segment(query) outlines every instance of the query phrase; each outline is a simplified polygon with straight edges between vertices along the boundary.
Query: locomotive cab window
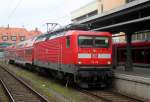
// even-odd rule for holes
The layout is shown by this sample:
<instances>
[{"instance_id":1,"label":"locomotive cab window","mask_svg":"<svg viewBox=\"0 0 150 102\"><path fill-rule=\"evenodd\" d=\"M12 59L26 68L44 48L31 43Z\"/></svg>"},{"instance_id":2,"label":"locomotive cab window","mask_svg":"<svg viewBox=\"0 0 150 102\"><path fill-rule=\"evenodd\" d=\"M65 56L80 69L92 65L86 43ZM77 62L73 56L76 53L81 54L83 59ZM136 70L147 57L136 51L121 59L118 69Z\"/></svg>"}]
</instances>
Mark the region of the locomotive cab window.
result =
<instances>
[{"instance_id":1,"label":"locomotive cab window","mask_svg":"<svg viewBox=\"0 0 150 102\"><path fill-rule=\"evenodd\" d=\"M78 41L79 46L82 47L92 47L93 45L93 38L89 36L79 36Z\"/></svg>"},{"instance_id":2,"label":"locomotive cab window","mask_svg":"<svg viewBox=\"0 0 150 102\"><path fill-rule=\"evenodd\" d=\"M70 37L66 37L66 48L69 48L70 46Z\"/></svg>"},{"instance_id":3,"label":"locomotive cab window","mask_svg":"<svg viewBox=\"0 0 150 102\"><path fill-rule=\"evenodd\" d=\"M109 37L105 37L93 36L79 36L78 41L78 45L81 47L94 47L99 48L97 47L104 48L105 48L109 46Z\"/></svg>"},{"instance_id":4,"label":"locomotive cab window","mask_svg":"<svg viewBox=\"0 0 150 102\"><path fill-rule=\"evenodd\" d=\"M107 37L95 37L95 44L94 42L95 46L96 47L108 47L109 43L109 38Z\"/></svg>"}]
</instances>

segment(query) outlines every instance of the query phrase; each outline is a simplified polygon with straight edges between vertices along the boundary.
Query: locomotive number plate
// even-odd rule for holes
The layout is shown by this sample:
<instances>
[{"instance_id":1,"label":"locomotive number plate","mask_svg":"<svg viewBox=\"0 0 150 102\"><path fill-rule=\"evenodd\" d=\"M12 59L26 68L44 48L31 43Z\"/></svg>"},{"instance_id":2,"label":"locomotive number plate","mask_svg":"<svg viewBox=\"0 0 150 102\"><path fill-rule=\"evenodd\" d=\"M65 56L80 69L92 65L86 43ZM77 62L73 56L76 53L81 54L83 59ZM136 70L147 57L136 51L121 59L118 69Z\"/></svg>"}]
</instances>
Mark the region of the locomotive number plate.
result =
<instances>
[{"instance_id":1,"label":"locomotive number plate","mask_svg":"<svg viewBox=\"0 0 150 102\"><path fill-rule=\"evenodd\" d=\"M98 58L98 54L92 54L92 58Z\"/></svg>"}]
</instances>

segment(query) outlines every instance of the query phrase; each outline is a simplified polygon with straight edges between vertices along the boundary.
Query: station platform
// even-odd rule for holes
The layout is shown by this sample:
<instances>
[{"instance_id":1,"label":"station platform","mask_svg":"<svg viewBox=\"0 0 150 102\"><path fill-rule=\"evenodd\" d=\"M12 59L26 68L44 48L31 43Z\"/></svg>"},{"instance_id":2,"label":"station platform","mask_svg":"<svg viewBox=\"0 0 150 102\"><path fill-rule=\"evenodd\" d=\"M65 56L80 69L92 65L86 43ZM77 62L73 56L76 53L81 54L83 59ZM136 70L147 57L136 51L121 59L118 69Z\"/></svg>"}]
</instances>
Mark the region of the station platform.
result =
<instances>
[{"instance_id":1,"label":"station platform","mask_svg":"<svg viewBox=\"0 0 150 102\"><path fill-rule=\"evenodd\" d=\"M115 73L125 74L130 75L141 76L145 77L149 77L150 79L150 68L137 67L133 67L133 71L125 71L125 67L123 66L118 66L115 70L114 68Z\"/></svg>"},{"instance_id":2,"label":"station platform","mask_svg":"<svg viewBox=\"0 0 150 102\"><path fill-rule=\"evenodd\" d=\"M126 95L131 96L134 98L140 99L144 101L145 102L150 102L150 68L135 67L134 66L133 71L125 71L125 67L123 66L119 66L115 69L114 70L115 74L114 87L117 91Z\"/></svg>"}]
</instances>

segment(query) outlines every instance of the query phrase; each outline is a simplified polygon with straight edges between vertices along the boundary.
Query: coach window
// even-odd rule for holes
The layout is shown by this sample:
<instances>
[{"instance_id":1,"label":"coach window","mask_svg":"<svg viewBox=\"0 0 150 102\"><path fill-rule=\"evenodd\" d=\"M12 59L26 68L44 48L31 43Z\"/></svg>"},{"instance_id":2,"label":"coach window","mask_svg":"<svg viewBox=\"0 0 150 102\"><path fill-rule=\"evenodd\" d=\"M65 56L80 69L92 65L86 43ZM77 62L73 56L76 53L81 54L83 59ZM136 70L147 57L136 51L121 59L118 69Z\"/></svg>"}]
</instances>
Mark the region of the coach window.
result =
<instances>
[{"instance_id":1,"label":"coach window","mask_svg":"<svg viewBox=\"0 0 150 102\"><path fill-rule=\"evenodd\" d=\"M132 41L135 41L136 39L136 34L132 34Z\"/></svg>"},{"instance_id":2,"label":"coach window","mask_svg":"<svg viewBox=\"0 0 150 102\"><path fill-rule=\"evenodd\" d=\"M66 37L66 48L69 48L70 46L70 37L68 37L70 36Z\"/></svg>"},{"instance_id":3,"label":"coach window","mask_svg":"<svg viewBox=\"0 0 150 102\"><path fill-rule=\"evenodd\" d=\"M150 32L147 32L146 36L146 40L150 40Z\"/></svg>"},{"instance_id":4,"label":"coach window","mask_svg":"<svg viewBox=\"0 0 150 102\"><path fill-rule=\"evenodd\" d=\"M26 50L26 54L31 55L32 54L32 50L31 49L27 49L29 50Z\"/></svg>"}]
</instances>

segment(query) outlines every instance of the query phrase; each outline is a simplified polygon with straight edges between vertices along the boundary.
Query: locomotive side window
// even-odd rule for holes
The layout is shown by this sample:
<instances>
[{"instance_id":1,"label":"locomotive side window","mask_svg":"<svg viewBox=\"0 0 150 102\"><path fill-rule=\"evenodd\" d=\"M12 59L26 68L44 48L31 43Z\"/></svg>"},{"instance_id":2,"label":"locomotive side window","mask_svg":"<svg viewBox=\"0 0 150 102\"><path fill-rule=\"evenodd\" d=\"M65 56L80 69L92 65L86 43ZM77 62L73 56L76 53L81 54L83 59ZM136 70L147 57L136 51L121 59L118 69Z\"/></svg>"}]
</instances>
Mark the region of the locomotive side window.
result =
<instances>
[{"instance_id":1,"label":"locomotive side window","mask_svg":"<svg viewBox=\"0 0 150 102\"><path fill-rule=\"evenodd\" d=\"M109 38L107 37L95 37L95 44L94 42L95 46L96 47L108 47L109 43Z\"/></svg>"},{"instance_id":2,"label":"locomotive side window","mask_svg":"<svg viewBox=\"0 0 150 102\"><path fill-rule=\"evenodd\" d=\"M66 48L69 48L70 46L70 37L66 37Z\"/></svg>"},{"instance_id":3,"label":"locomotive side window","mask_svg":"<svg viewBox=\"0 0 150 102\"><path fill-rule=\"evenodd\" d=\"M93 45L93 37L87 36L79 36L78 41L79 46L82 47L92 47Z\"/></svg>"}]
</instances>

